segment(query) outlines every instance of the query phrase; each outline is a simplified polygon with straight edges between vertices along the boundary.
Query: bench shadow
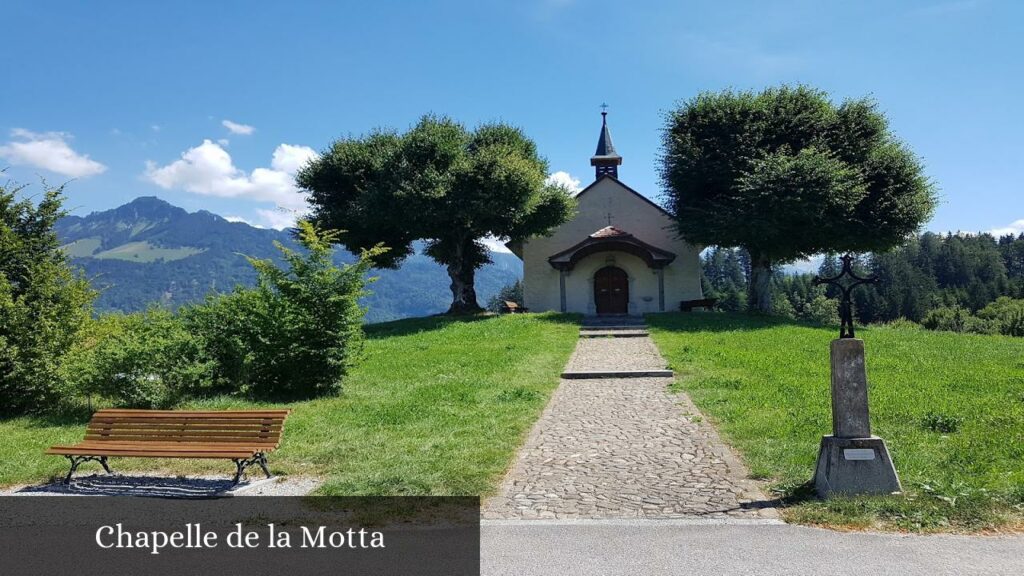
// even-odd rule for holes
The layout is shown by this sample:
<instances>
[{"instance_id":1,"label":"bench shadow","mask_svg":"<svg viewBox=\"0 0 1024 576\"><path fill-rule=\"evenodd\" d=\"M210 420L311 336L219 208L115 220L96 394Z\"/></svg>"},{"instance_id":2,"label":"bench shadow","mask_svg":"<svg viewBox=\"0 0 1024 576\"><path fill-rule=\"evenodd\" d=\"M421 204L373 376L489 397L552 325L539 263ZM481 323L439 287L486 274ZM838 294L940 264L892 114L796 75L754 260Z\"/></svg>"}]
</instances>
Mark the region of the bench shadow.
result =
<instances>
[{"instance_id":1,"label":"bench shadow","mask_svg":"<svg viewBox=\"0 0 1024 576\"><path fill-rule=\"evenodd\" d=\"M205 499L229 496L229 492L247 486L245 482L233 486L231 479L222 479L118 475L76 476L69 485L59 481L23 488L14 493L21 495L63 495L86 496L130 496L154 498L185 499Z\"/></svg>"}]
</instances>

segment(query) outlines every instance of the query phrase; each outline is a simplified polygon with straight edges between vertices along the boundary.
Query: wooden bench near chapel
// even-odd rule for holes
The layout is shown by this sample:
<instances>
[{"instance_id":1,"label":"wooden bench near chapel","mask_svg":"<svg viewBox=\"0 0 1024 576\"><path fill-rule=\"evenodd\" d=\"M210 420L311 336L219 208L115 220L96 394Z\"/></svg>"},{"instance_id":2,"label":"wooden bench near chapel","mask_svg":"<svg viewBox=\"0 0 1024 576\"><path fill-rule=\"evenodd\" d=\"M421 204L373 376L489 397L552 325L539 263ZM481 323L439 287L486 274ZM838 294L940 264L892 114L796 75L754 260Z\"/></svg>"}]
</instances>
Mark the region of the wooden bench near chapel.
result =
<instances>
[{"instance_id":1,"label":"wooden bench near chapel","mask_svg":"<svg viewBox=\"0 0 1024 576\"><path fill-rule=\"evenodd\" d=\"M713 310L717 302L717 298L706 298L708 299L694 300L685 300L680 302L680 311L685 312L690 312L697 308L701 308L707 311Z\"/></svg>"},{"instance_id":2,"label":"wooden bench near chapel","mask_svg":"<svg viewBox=\"0 0 1024 576\"><path fill-rule=\"evenodd\" d=\"M68 484L79 465L87 461L96 461L109 473L108 457L194 458L201 459L230 459L237 465L233 483L237 485L248 466L259 465L267 477L271 477L265 456L279 446L285 420L291 410L251 410L197 411L105 409L96 412L88 424L84 441L74 445L55 445L47 450L45 454L62 455L69 460L71 467L64 481Z\"/></svg>"}]
</instances>

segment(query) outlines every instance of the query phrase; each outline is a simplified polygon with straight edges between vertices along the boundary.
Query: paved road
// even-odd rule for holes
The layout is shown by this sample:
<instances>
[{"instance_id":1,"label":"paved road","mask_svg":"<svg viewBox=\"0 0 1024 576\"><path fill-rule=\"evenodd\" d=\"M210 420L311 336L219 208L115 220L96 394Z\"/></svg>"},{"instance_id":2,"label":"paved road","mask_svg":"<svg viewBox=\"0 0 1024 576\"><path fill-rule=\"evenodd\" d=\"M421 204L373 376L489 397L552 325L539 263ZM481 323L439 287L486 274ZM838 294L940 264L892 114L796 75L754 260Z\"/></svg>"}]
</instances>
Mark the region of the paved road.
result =
<instances>
[{"instance_id":1,"label":"paved road","mask_svg":"<svg viewBox=\"0 0 1024 576\"><path fill-rule=\"evenodd\" d=\"M482 573L486 576L553 576L706 575L882 576L996 575L1017 576L1024 574L1024 537L905 536L888 534L842 533L789 525L712 524L681 520L597 521L575 523L535 521L487 521L482 528Z\"/></svg>"}]
</instances>

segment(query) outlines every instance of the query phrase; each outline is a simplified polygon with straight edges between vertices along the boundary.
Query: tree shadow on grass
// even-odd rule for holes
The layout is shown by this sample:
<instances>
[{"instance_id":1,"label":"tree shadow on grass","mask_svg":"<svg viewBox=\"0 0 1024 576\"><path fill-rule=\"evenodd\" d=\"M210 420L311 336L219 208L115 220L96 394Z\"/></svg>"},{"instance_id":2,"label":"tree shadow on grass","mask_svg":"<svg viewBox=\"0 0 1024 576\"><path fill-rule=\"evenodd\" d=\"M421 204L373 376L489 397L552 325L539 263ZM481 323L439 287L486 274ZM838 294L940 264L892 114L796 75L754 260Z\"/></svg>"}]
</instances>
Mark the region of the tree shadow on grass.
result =
<instances>
[{"instance_id":1,"label":"tree shadow on grass","mask_svg":"<svg viewBox=\"0 0 1024 576\"><path fill-rule=\"evenodd\" d=\"M88 423L94 410L84 403L59 407L49 412L21 415L6 415L0 416L0 423L18 419L25 419L27 427L36 428L44 428L74 425L84 425Z\"/></svg>"},{"instance_id":2,"label":"tree shadow on grass","mask_svg":"<svg viewBox=\"0 0 1024 576\"><path fill-rule=\"evenodd\" d=\"M490 313L481 313L469 315L450 315L444 314L418 318L412 318L365 325L364 329L367 339L374 340L414 334L427 331L442 329L453 324L484 322L497 320L503 316ZM579 325L581 318L579 314L564 314L544 313L536 314L528 313L514 315L541 322L564 325Z\"/></svg>"},{"instance_id":3,"label":"tree shadow on grass","mask_svg":"<svg viewBox=\"0 0 1024 576\"><path fill-rule=\"evenodd\" d=\"M404 319L373 324L368 324L364 326L366 337L371 340L382 339L399 336L403 336L428 331L442 329L452 324L480 322L494 319L497 315L484 313L471 315L451 315L443 314L425 317Z\"/></svg>"},{"instance_id":4,"label":"tree shadow on grass","mask_svg":"<svg viewBox=\"0 0 1024 576\"><path fill-rule=\"evenodd\" d=\"M787 326L816 329L838 329L838 327L828 327L786 318L738 312L665 312L645 315L645 319L651 328L675 332L722 332L766 330L781 326ZM859 331L865 329L858 326Z\"/></svg>"}]
</instances>

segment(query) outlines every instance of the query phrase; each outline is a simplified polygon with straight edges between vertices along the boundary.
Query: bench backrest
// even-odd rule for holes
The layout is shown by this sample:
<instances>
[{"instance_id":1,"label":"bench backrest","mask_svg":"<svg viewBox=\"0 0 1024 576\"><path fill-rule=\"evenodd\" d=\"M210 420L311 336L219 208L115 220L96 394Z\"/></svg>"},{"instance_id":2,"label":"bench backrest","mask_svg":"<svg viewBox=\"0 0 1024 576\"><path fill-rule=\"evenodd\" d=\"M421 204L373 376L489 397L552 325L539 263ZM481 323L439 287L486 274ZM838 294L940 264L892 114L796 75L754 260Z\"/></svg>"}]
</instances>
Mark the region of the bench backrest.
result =
<instances>
[{"instance_id":1,"label":"bench backrest","mask_svg":"<svg viewBox=\"0 0 1024 576\"><path fill-rule=\"evenodd\" d=\"M201 444L250 445L273 450L279 445L285 419L291 410L238 410L216 411L141 410L119 409L103 409L94 414L87 428L85 440L138 443L192 443Z\"/></svg>"}]
</instances>

